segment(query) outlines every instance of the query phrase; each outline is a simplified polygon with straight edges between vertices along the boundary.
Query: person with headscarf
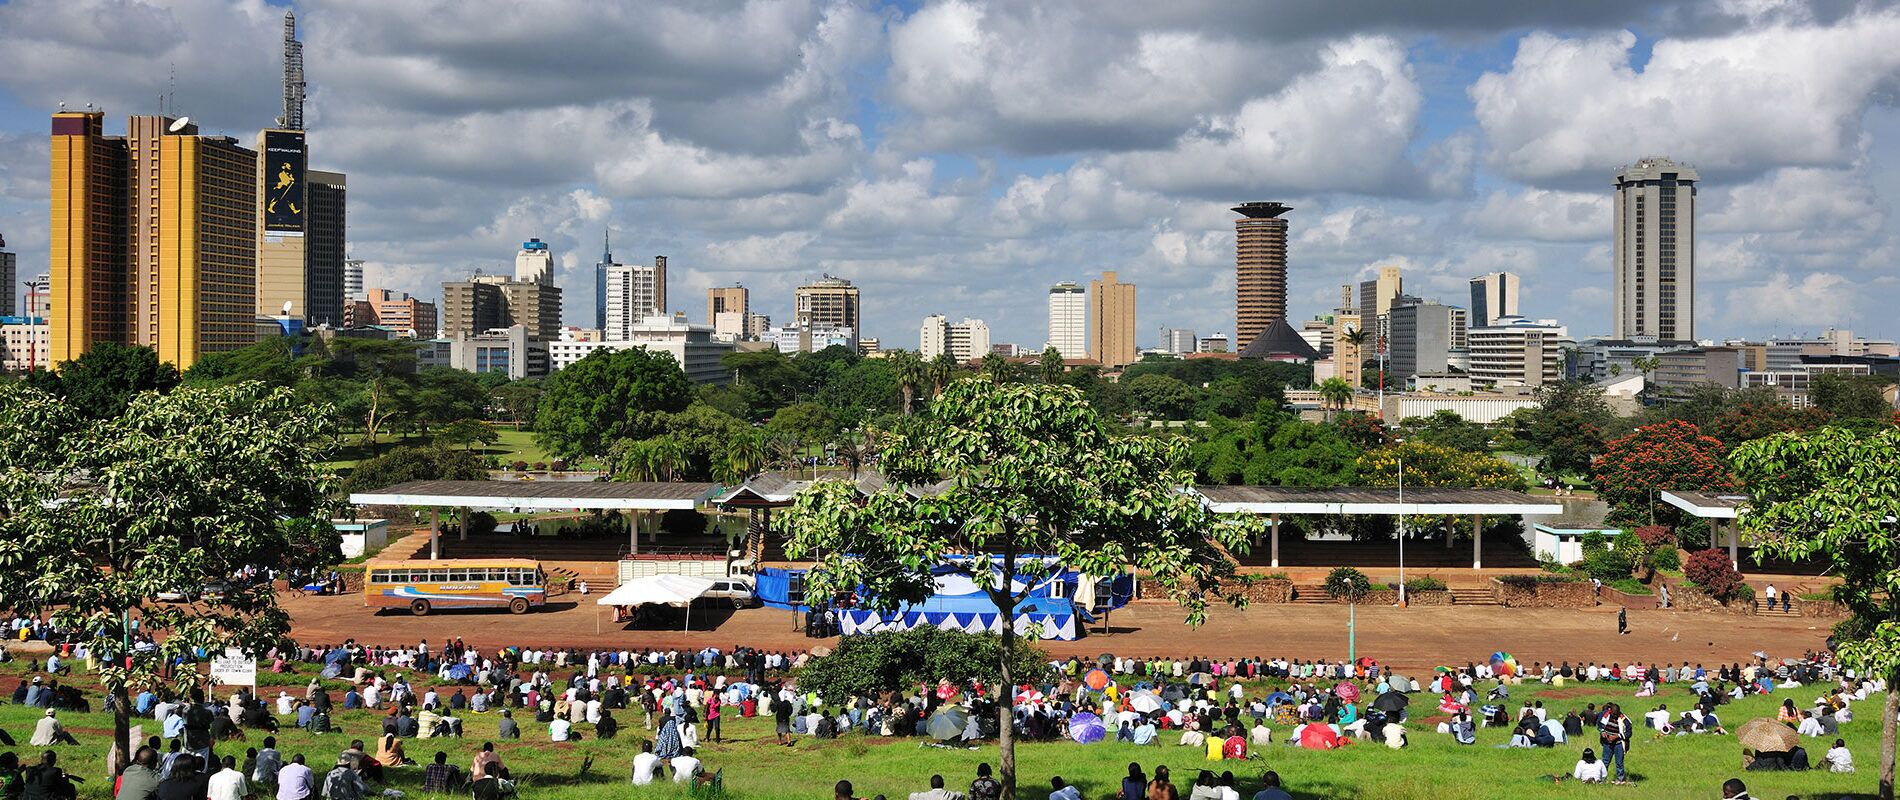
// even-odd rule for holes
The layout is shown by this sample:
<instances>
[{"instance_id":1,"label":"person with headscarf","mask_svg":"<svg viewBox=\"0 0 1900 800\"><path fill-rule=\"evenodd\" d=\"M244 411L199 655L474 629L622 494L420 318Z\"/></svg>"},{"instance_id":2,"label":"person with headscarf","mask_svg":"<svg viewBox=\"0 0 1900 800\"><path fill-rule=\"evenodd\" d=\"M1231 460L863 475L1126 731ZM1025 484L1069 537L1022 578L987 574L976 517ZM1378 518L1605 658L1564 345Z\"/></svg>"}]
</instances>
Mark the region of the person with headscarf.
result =
<instances>
[{"instance_id":1,"label":"person with headscarf","mask_svg":"<svg viewBox=\"0 0 1900 800\"><path fill-rule=\"evenodd\" d=\"M683 748L677 718L669 712L662 713L655 741L654 753L657 758L668 761L680 754Z\"/></svg>"}]
</instances>

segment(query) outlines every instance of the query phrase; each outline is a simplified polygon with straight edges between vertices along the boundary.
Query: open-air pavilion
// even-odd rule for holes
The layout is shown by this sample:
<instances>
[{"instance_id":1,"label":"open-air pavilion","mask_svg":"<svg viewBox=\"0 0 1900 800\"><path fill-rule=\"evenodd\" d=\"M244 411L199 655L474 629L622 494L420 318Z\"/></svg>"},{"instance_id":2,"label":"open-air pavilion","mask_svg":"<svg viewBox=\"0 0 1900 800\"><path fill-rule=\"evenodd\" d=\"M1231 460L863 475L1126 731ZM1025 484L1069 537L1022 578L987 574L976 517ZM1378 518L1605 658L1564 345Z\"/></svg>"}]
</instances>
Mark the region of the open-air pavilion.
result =
<instances>
[{"instance_id":1,"label":"open-air pavilion","mask_svg":"<svg viewBox=\"0 0 1900 800\"><path fill-rule=\"evenodd\" d=\"M1194 489L1216 512L1266 515L1269 519L1271 567L1280 567L1280 515L1472 516L1473 534L1472 569L1482 569L1483 518L1490 515L1532 516L1562 514L1564 505L1555 498L1538 497L1514 490L1441 488L1401 489L1357 487L1315 488L1268 486L1199 486ZM1403 566L1403 541L1401 537L1399 563Z\"/></svg>"},{"instance_id":2,"label":"open-air pavilion","mask_svg":"<svg viewBox=\"0 0 1900 800\"><path fill-rule=\"evenodd\" d=\"M1686 491L1666 490L1658 495L1665 502L1695 517L1709 521L1711 528L1711 544L1720 541L1714 534L1726 526L1729 553L1734 567L1740 570L1739 549L1739 515L1744 513L1750 501L1747 494L1706 494Z\"/></svg>"},{"instance_id":3,"label":"open-air pavilion","mask_svg":"<svg viewBox=\"0 0 1900 800\"><path fill-rule=\"evenodd\" d=\"M441 511L446 508L465 510L500 509L514 511L622 511L636 514L677 509L693 509L710 499L718 487L711 483L665 482L485 481L424 480L407 482L375 490L350 494L350 503L360 506L406 506L430 509L430 559L440 558ZM629 552L638 553L638 523L630 528ZM465 540L468 528L464 524L461 535Z\"/></svg>"}]
</instances>

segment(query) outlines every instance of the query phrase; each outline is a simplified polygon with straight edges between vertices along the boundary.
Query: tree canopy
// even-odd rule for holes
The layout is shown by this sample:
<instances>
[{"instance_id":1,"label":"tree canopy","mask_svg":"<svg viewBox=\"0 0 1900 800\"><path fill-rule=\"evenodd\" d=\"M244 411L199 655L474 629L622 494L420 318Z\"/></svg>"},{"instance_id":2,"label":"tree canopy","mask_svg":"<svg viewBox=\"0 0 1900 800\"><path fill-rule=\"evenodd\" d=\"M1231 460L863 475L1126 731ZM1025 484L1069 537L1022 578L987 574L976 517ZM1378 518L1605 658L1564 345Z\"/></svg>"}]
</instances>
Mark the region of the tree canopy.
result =
<instances>
[{"instance_id":1,"label":"tree canopy","mask_svg":"<svg viewBox=\"0 0 1900 800\"><path fill-rule=\"evenodd\" d=\"M298 404L288 390L246 383L136 395L116 416L87 420L77 407L23 384L0 384L0 552L0 605L29 613L44 612L99 656L100 678L114 698L116 749L123 759L129 723L129 689L172 682L186 689L204 680L195 669L169 670L173 661L197 662L200 649L214 653L235 645L255 654L280 642L290 623L268 584L234 581L221 598L193 604L155 604L154 595L231 577L250 567L294 570L327 566L340 558L337 535L330 525L330 478L319 465L333 436L327 414ZM148 647L126 649L133 637L157 639Z\"/></svg>"},{"instance_id":2,"label":"tree canopy","mask_svg":"<svg viewBox=\"0 0 1900 800\"><path fill-rule=\"evenodd\" d=\"M659 433L656 414L684 411L694 398L694 389L670 354L641 348L618 350L599 349L546 379L537 403L536 440L548 453L567 458L604 455L614 442L624 439L641 439Z\"/></svg>"},{"instance_id":3,"label":"tree canopy","mask_svg":"<svg viewBox=\"0 0 1900 800\"><path fill-rule=\"evenodd\" d=\"M156 351L146 347L107 342L101 342L91 347L77 358L60 364L56 373L37 373L36 379L44 388L57 394L84 419L101 420L118 417L137 395L146 392L167 392L180 383L180 376L174 365L159 360Z\"/></svg>"},{"instance_id":4,"label":"tree canopy","mask_svg":"<svg viewBox=\"0 0 1900 800\"><path fill-rule=\"evenodd\" d=\"M933 570L948 569L973 579L1005 620L1026 597L1029 589L1062 567L1097 576L1137 570L1186 607L1190 622L1198 622L1236 567L1227 552L1244 550L1258 521L1216 516L1180 488L1191 483L1185 439L1111 435L1077 388L1042 384L997 384L978 378L955 382L918 421L891 434L882 452L882 467L892 485L861 500L852 484L823 481L800 493L786 515L791 557L818 559L807 579L809 593L864 590L872 606L887 608L928 596L934 588ZM1002 781L1009 788L1015 780L1013 722L1006 705L1000 711ZM1004 653L1012 648L1014 626L1001 625ZM1006 685L1013 677L1006 659L1000 673ZM923 489L921 498L900 489L905 486Z\"/></svg>"},{"instance_id":5,"label":"tree canopy","mask_svg":"<svg viewBox=\"0 0 1900 800\"><path fill-rule=\"evenodd\" d=\"M1660 501L1661 490L1716 492L1730 491L1736 487L1724 460L1724 443L1705 435L1694 425L1686 421L1672 420L1638 428L1635 433L1610 441L1592 468L1592 483L1600 498L1612 508L1607 520L1610 525L1629 527L1645 524L1679 525L1683 521L1680 510Z\"/></svg>"}]
</instances>

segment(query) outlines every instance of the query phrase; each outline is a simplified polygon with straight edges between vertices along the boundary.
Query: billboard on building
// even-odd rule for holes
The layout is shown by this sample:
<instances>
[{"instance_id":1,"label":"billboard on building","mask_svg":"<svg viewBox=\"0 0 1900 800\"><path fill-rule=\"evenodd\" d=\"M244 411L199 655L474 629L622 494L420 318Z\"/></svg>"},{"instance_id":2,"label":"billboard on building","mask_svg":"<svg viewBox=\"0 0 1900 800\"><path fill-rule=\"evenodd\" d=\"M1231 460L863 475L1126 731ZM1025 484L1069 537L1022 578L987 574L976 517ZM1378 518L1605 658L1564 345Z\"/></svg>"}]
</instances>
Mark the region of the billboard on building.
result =
<instances>
[{"instance_id":1,"label":"billboard on building","mask_svg":"<svg viewBox=\"0 0 1900 800\"><path fill-rule=\"evenodd\" d=\"M307 202L305 185L307 160L305 136L303 132L271 130L264 133L264 168L262 178L262 211L265 232L283 235L302 235L306 230Z\"/></svg>"}]
</instances>

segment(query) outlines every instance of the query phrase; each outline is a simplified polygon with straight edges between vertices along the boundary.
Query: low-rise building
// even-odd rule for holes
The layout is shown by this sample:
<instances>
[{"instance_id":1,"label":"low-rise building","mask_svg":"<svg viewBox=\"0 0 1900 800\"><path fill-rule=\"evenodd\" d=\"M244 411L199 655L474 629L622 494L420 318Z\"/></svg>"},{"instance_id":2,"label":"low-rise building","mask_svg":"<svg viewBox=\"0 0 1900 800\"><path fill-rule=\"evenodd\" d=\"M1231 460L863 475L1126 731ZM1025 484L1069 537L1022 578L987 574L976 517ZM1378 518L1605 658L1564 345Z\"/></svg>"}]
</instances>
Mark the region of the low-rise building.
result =
<instances>
[{"instance_id":1,"label":"low-rise building","mask_svg":"<svg viewBox=\"0 0 1900 800\"><path fill-rule=\"evenodd\" d=\"M518 324L505 328L491 329L476 335L452 340L450 350L450 364L453 368L479 374L490 373L504 374L511 380L545 376L550 368L548 343L532 336L526 326Z\"/></svg>"},{"instance_id":2,"label":"low-rise building","mask_svg":"<svg viewBox=\"0 0 1900 800\"><path fill-rule=\"evenodd\" d=\"M1473 388L1490 388L1516 386L1535 387L1563 380L1566 373L1565 351L1572 343L1565 327L1552 320L1533 320L1508 316L1495 319L1492 325L1468 329L1466 334L1469 356L1468 372Z\"/></svg>"},{"instance_id":3,"label":"low-rise building","mask_svg":"<svg viewBox=\"0 0 1900 800\"><path fill-rule=\"evenodd\" d=\"M560 339L547 343L549 370L554 371L564 369L599 349L613 351L637 348L669 354L689 379L697 383L723 384L730 383L731 375L720 363L724 355L734 351L735 343L718 339L712 326L690 324L684 314L649 316L636 323L624 326L623 333L630 338L606 340L588 335L590 331L579 329L564 330Z\"/></svg>"},{"instance_id":4,"label":"low-rise building","mask_svg":"<svg viewBox=\"0 0 1900 800\"><path fill-rule=\"evenodd\" d=\"M20 371L49 368L50 330L45 317L0 316L0 369L11 371Z\"/></svg>"},{"instance_id":5,"label":"low-rise building","mask_svg":"<svg viewBox=\"0 0 1900 800\"><path fill-rule=\"evenodd\" d=\"M1743 369L1742 352L1734 347L1717 346L1688 348L1664 352L1656 355L1657 367L1649 377L1657 390L1671 394L1682 394L1699 386L1710 385L1728 388L1740 388Z\"/></svg>"}]
</instances>

